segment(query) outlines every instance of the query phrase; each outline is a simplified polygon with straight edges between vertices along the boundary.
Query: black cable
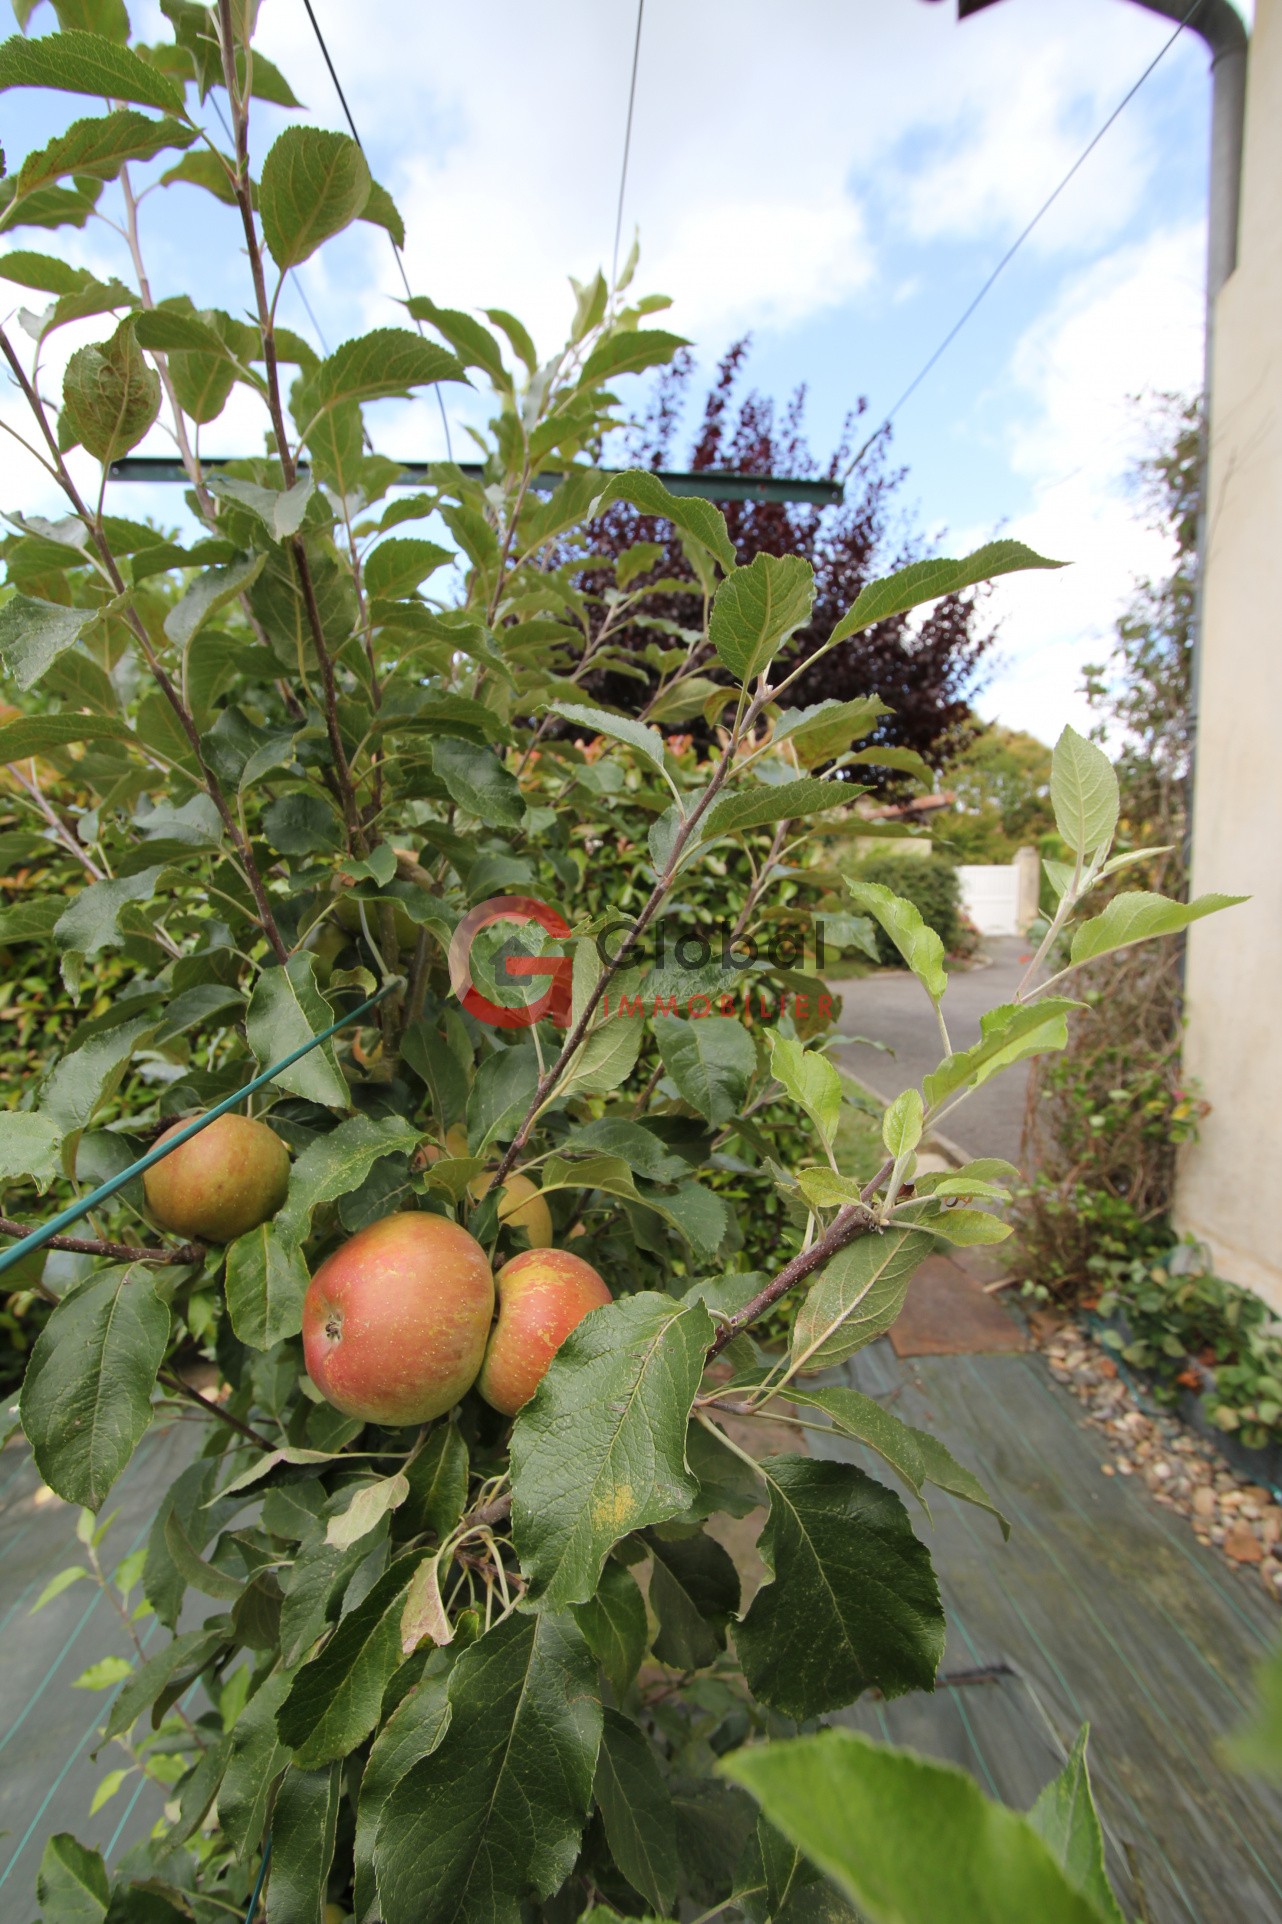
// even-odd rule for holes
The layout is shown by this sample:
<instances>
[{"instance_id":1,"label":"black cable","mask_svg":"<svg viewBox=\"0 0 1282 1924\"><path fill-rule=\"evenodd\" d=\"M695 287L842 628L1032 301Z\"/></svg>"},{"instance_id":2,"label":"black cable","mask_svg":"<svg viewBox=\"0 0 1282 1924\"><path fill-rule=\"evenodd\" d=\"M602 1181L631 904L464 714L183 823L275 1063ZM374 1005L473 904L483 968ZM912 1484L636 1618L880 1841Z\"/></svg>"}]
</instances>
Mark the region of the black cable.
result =
<instances>
[{"instance_id":1,"label":"black cable","mask_svg":"<svg viewBox=\"0 0 1282 1924\"><path fill-rule=\"evenodd\" d=\"M644 0L638 0L637 14L625 130L617 206L612 258L611 291L613 296L618 274L618 262L633 123L644 9Z\"/></svg>"},{"instance_id":2,"label":"black cable","mask_svg":"<svg viewBox=\"0 0 1282 1924\"><path fill-rule=\"evenodd\" d=\"M971 301L927 360L850 462L841 477L844 484L952 343L1024 243L1183 32L1202 0L1193 1L1171 35L1095 134L1051 193L999 261Z\"/></svg>"},{"instance_id":3,"label":"black cable","mask_svg":"<svg viewBox=\"0 0 1282 1924\"><path fill-rule=\"evenodd\" d=\"M363 154L365 150L328 47L310 0L303 0L303 4L332 81L353 139ZM452 443L449 424L439 383L433 383L442 422L448 460L453 461ZM407 299L412 297L411 290L400 249L394 237L389 233L389 238ZM416 321L420 335L423 325Z\"/></svg>"}]
</instances>

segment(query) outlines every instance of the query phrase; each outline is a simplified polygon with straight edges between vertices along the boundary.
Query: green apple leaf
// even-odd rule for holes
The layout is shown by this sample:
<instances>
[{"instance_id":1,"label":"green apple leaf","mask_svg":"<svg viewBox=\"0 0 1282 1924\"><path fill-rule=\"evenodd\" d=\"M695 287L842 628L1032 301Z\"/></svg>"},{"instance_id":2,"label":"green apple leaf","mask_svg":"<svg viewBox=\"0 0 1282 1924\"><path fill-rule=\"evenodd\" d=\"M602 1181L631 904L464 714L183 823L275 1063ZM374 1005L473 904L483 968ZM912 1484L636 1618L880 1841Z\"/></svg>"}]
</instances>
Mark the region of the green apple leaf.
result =
<instances>
[{"instance_id":1,"label":"green apple leaf","mask_svg":"<svg viewBox=\"0 0 1282 1924\"><path fill-rule=\"evenodd\" d=\"M586 1602L594 1594L607 1553L625 1534L682 1513L697 1492L685 1459L685 1429L712 1334L712 1321L702 1303L686 1306L654 1292L640 1292L590 1313L564 1341L534 1397L516 1419L511 1446L514 1539L532 1595L548 1609Z\"/></svg>"},{"instance_id":2,"label":"green apple leaf","mask_svg":"<svg viewBox=\"0 0 1282 1924\"><path fill-rule=\"evenodd\" d=\"M611 1559L605 1563L596 1593L587 1602L574 1607L573 1614L594 1657L598 1660L616 1698L622 1700L632 1685L644 1657L648 1641L647 1607L635 1580L625 1565Z\"/></svg>"},{"instance_id":3,"label":"green apple leaf","mask_svg":"<svg viewBox=\"0 0 1282 1924\"><path fill-rule=\"evenodd\" d=\"M929 1110L936 1111L948 1098L966 1088L977 1088L999 1071L1028 1056L1065 1048L1067 1041L1067 1016L1082 1005L1071 999L1051 998L1026 1004L1005 1004L986 1011L980 1018L981 1039L966 1050L949 1055L922 1082Z\"/></svg>"},{"instance_id":4,"label":"green apple leaf","mask_svg":"<svg viewBox=\"0 0 1282 1924\"><path fill-rule=\"evenodd\" d=\"M1104 1840L1093 1796L1086 1754L1089 1725L1082 1725L1064 1770L1043 1788L1027 1816L1031 1828L1041 1837L1073 1886L1092 1904L1102 1924L1126 1924L1107 1878L1104 1862Z\"/></svg>"},{"instance_id":5,"label":"green apple leaf","mask_svg":"<svg viewBox=\"0 0 1282 1924\"><path fill-rule=\"evenodd\" d=\"M769 1818L830 1878L872 1924L939 1924L942 1919L980 1919L993 1924L1105 1924L1100 1912L1071 1882L1025 1816L988 1800L969 1773L872 1740L843 1728L794 1740L741 1748L719 1766L722 1773L751 1791Z\"/></svg>"},{"instance_id":6,"label":"green apple leaf","mask_svg":"<svg viewBox=\"0 0 1282 1924\"><path fill-rule=\"evenodd\" d=\"M809 563L798 555L777 556L759 552L748 566L735 569L721 584L714 598L709 623L709 636L723 665L744 685L763 673L785 642L810 620L815 594L814 572Z\"/></svg>"},{"instance_id":7,"label":"green apple leaf","mask_svg":"<svg viewBox=\"0 0 1282 1924\"><path fill-rule=\"evenodd\" d=\"M772 1073L813 1122L825 1144L831 1146L839 1121L843 1093L840 1075L833 1063L819 1050L806 1050L798 1040L784 1036L777 1030L769 1030Z\"/></svg>"},{"instance_id":8,"label":"green apple leaf","mask_svg":"<svg viewBox=\"0 0 1282 1924\"><path fill-rule=\"evenodd\" d=\"M901 1499L852 1465L787 1455L764 1458L761 1468L769 1486L771 1511L758 1548L773 1578L759 1590L736 1632L736 1643L749 1686L758 1700L799 1721L845 1707L872 1686L888 1697L931 1688L944 1648L945 1622L929 1554L914 1535Z\"/></svg>"},{"instance_id":9,"label":"green apple leaf","mask_svg":"<svg viewBox=\"0 0 1282 1924\"><path fill-rule=\"evenodd\" d=\"M651 470L638 469L615 476L589 506L586 518L594 519L616 502L625 502L646 515L668 519L682 534L691 538L713 555L727 573L735 568L736 556L724 516L713 504L698 497L674 495ZM490 319L497 319L495 311L490 311ZM519 353L522 344L514 342Z\"/></svg>"},{"instance_id":10,"label":"green apple leaf","mask_svg":"<svg viewBox=\"0 0 1282 1924\"><path fill-rule=\"evenodd\" d=\"M665 1015L654 1017L653 1028L665 1069L676 1084L681 1096L713 1125L721 1126L738 1114L749 1082L757 1066L756 1050L751 1037L738 1018L721 1016L687 1019Z\"/></svg>"},{"instance_id":11,"label":"green apple leaf","mask_svg":"<svg viewBox=\"0 0 1282 1924\"><path fill-rule=\"evenodd\" d=\"M246 1034L261 1070L290 1054L332 1025L334 1018L315 983L316 957L305 951L293 954L285 966L264 969L255 984L246 1011ZM331 1041L314 1049L275 1078L276 1088L332 1108L346 1108L351 1098Z\"/></svg>"},{"instance_id":12,"label":"green apple leaf","mask_svg":"<svg viewBox=\"0 0 1282 1924\"><path fill-rule=\"evenodd\" d=\"M1247 901L1249 897L1210 893L1185 904L1144 890L1116 895L1100 914L1083 923L1074 933L1069 957L1073 966L1148 939L1175 933L1206 916Z\"/></svg>"},{"instance_id":13,"label":"green apple leaf","mask_svg":"<svg viewBox=\"0 0 1282 1924\"><path fill-rule=\"evenodd\" d=\"M938 934L925 923L917 907L882 884L847 880L847 889L857 906L875 918L899 951L907 965L922 983L933 1000L938 1002L947 989L944 946Z\"/></svg>"},{"instance_id":14,"label":"green apple leaf","mask_svg":"<svg viewBox=\"0 0 1282 1924\"><path fill-rule=\"evenodd\" d=\"M828 644L839 642L887 618L1009 572L1030 569L1057 569L1065 564L1042 557L1017 540L1005 539L987 544L962 560L938 558L913 562L888 577L868 584L833 631Z\"/></svg>"},{"instance_id":15,"label":"green apple leaf","mask_svg":"<svg viewBox=\"0 0 1282 1924\"><path fill-rule=\"evenodd\" d=\"M1073 853L1087 861L1110 843L1117 824L1120 803L1117 776L1108 758L1100 748L1066 725L1057 741L1052 757L1051 798L1059 833Z\"/></svg>"},{"instance_id":16,"label":"green apple leaf","mask_svg":"<svg viewBox=\"0 0 1282 1924\"><path fill-rule=\"evenodd\" d=\"M901 1311L911 1275L931 1250L931 1237L922 1231L894 1229L858 1238L830 1258L798 1308L792 1338L793 1366L813 1370L834 1366L888 1330Z\"/></svg>"},{"instance_id":17,"label":"green apple leaf","mask_svg":"<svg viewBox=\"0 0 1282 1924\"><path fill-rule=\"evenodd\" d=\"M680 1870L676 1840L676 1821L672 1799L649 1739L633 1720L614 1709L606 1708L593 1790L615 1866L662 1917L672 1914Z\"/></svg>"},{"instance_id":18,"label":"green apple leaf","mask_svg":"<svg viewBox=\"0 0 1282 1924\"><path fill-rule=\"evenodd\" d=\"M321 1916L335 1847L337 1823L342 1800L342 1765L336 1761L327 1768L314 1770L290 1766L283 1775L273 1804L271 1834L272 1847L267 1898L269 1915L283 1924L297 1924Z\"/></svg>"},{"instance_id":19,"label":"green apple leaf","mask_svg":"<svg viewBox=\"0 0 1282 1924\"><path fill-rule=\"evenodd\" d=\"M402 1662L401 1619L406 1593L423 1552L411 1551L397 1559L384 1573L361 1603L344 1617L322 1650L299 1670L278 1715L278 1730L300 1767L309 1770L344 1758L375 1728L385 1687Z\"/></svg>"},{"instance_id":20,"label":"green apple leaf","mask_svg":"<svg viewBox=\"0 0 1282 1924\"><path fill-rule=\"evenodd\" d=\"M57 33L28 40L18 35L0 44L0 92L15 87L46 88L135 103L178 114L183 112L183 91L134 52L98 34L65 29Z\"/></svg>"},{"instance_id":21,"label":"green apple leaf","mask_svg":"<svg viewBox=\"0 0 1282 1924\"><path fill-rule=\"evenodd\" d=\"M545 1900L561 1887L574 1865L592 1794L602 1723L591 1655L571 1616L547 1611L513 1614L456 1657L448 1678L449 1726L439 1744L402 1776L384 1800L372 1857L385 1924L518 1924L523 1901Z\"/></svg>"},{"instance_id":22,"label":"green apple leaf","mask_svg":"<svg viewBox=\"0 0 1282 1924\"><path fill-rule=\"evenodd\" d=\"M363 151L350 136L309 126L289 126L277 137L263 161L258 197L265 241L278 267L291 268L306 260L321 244L359 217L369 197L372 182Z\"/></svg>"},{"instance_id":23,"label":"green apple leaf","mask_svg":"<svg viewBox=\"0 0 1282 1924\"><path fill-rule=\"evenodd\" d=\"M143 1264L101 1269L62 1298L37 1339L28 1364L20 1400L21 1420L43 1480L65 1500L97 1512L152 1420L151 1397L169 1336L170 1311L157 1295L152 1273Z\"/></svg>"}]
</instances>

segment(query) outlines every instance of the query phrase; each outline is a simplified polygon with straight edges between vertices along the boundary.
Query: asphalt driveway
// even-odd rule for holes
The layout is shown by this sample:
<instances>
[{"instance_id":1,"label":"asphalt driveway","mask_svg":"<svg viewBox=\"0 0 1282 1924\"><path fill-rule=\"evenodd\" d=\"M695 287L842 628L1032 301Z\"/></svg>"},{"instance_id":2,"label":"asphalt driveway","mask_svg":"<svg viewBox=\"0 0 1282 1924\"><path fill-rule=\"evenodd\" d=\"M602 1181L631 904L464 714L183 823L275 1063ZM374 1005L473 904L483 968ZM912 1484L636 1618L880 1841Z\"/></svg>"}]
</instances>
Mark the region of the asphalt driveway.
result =
<instances>
[{"instance_id":1,"label":"asphalt driveway","mask_svg":"<svg viewBox=\"0 0 1282 1924\"><path fill-rule=\"evenodd\" d=\"M920 1084L922 1077L937 1066L941 1051L937 1022L926 992L908 970L887 970L866 978L831 983L843 1000L839 1029L852 1040L838 1051L837 1061L877 1096L888 1099L909 1083ZM998 1156L1018 1162L1027 1082L1027 1064L1017 1064L975 1091L944 1125L949 1138L972 1156ZM988 966L952 973L943 1005L953 1049L963 1049L979 1039L981 1014L1012 998L1027 965L1028 947L1022 938L996 937L983 942Z\"/></svg>"}]
</instances>

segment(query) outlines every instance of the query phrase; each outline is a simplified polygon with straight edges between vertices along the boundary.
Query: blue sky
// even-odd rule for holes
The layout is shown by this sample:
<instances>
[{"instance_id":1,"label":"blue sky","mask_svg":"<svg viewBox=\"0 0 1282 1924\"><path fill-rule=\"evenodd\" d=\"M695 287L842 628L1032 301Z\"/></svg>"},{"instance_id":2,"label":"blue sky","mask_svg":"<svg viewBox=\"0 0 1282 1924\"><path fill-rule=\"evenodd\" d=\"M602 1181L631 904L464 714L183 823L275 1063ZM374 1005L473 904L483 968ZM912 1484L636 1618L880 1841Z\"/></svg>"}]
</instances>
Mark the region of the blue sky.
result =
<instances>
[{"instance_id":1,"label":"blue sky","mask_svg":"<svg viewBox=\"0 0 1282 1924\"><path fill-rule=\"evenodd\" d=\"M646 0L625 226L642 238L637 287L673 296L670 325L693 338L707 367L736 336L753 333L752 384L779 397L806 383L812 444L826 453L849 405L866 393L875 420L906 385L1022 226L1169 35L1170 25L1124 0L1008 0L959 27L951 0ZM1208 87L1204 49L1187 33L1172 49L895 423L893 457L910 469L905 496L919 525L956 552L1003 528L1075 563L1062 574L1017 580L993 594L1002 653L982 711L1047 736L1084 713L1076 690L1082 662L1100 657L1131 578L1164 560L1125 482L1147 435L1137 393L1195 386L1200 374ZM448 305L508 305L551 347L567 315L566 277L609 263L635 16L635 0L487 0L460 10L418 0L314 0L375 171L406 216L410 284ZM144 242L157 295L196 279L200 298L244 306L234 218L190 188L145 203ZM396 268L380 230L361 226L300 271L328 343L395 316ZM260 39L321 125L342 125L300 0L264 0ZM3 99L3 140L12 160L56 130L66 102L11 93ZM441 428L426 404L386 406L375 435L390 452L437 454ZM248 396L206 435L208 452L260 445ZM101 271L119 265L116 237L93 227L65 250ZM30 479L8 445L0 455L0 504L32 503ZM133 0L136 25L161 36L153 0ZM257 132L259 153L282 117L265 108ZM63 352L103 329L65 330ZM137 513L142 498L118 490L116 507ZM282 315L310 334L301 303Z\"/></svg>"}]
</instances>

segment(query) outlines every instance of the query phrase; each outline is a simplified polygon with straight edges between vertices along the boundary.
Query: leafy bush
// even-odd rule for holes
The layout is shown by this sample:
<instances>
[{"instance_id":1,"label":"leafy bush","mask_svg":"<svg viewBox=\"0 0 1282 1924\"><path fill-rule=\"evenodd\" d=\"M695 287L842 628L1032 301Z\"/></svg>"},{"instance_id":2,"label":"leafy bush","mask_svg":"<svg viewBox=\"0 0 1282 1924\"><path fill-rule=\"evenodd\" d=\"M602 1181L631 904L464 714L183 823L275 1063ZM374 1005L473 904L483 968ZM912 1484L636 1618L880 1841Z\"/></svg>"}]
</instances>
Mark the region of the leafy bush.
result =
<instances>
[{"instance_id":1,"label":"leafy bush","mask_svg":"<svg viewBox=\"0 0 1282 1924\"><path fill-rule=\"evenodd\" d=\"M1201 1395L1218 1426L1251 1449L1282 1441L1282 1323L1259 1296L1217 1278L1206 1265L1205 1253L1195 1244L1179 1243L1158 1262L1115 1262L1097 1304L1102 1315L1123 1315L1131 1340L1107 1330L1102 1339L1129 1363L1151 1377L1158 1400L1174 1402L1182 1390Z\"/></svg>"},{"instance_id":2,"label":"leafy bush","mask_svg":"<svg viewBox=\"0 0 1282 1924\"><path fill-rule=\"evenodd\" d=\"M955 865L943 856L933 854L923 857L879 855L864 859L853 872L859 881L880 884L913 903L926 925L938 934L947 953L955 953L964 936L959 882ZM878 959L883 967L902 966L903 957L884 929L877 936Z\"/></svg>"},{"instance_id":3,"label":"leafy bush","mask_svg":"<svg viewBox=\"0 0 1282 1924\"><path fill-rule=\"evenodd\" d=\"M473 1924L774 1908L794 1886L830 1912L840 1868L790 1853L728 1778L775 1806L744 1753L858 1698L933 1688L946 1626L930 1558L898 1493L848 1462L743 1449L780 1391L812 1422L877 1451L916 1500L931 1483L994 1512L993 1498L938 1442L825 1374L890 1327L934 1242L999 1241L1006 1165L918 1175L914 1152L928 1129L1005 1062L1064 1046L1069 1003L1037 975L1066 925L1091 957L1224 905L1134 901L1126 927L1078 911L1101 877L1119 811L1108 759L1067 730L1051 767L1057 821L1078 862L1021 994L884 1113L872 1175L840 1133L850 1094L831 1060L833 1001L799 956L652 960L641 943L693 882L735 941L766 931L822 821L851 825L858 770L884 709L870 696L793 706L800 678L874 624L1016 568L1051 566L1011 540L870 582L795 670L780 655L814 608L814 572L791 553L739 563L722 514L640 470L611 476L593 464L620 417L615 385L670 360L679 338L645 323L664 304L595 278L578 289L567 341L543 361L518 320L409 299L407 318L316 355L274 319L285 274L362 219L400 234L400 215L346 135L288 125L255 167L258 103L294 104L287 81L251 45L255 7L166 7L173 44L132 46L122 6L65 9L99 26L0 46L0 81L133 103L73 124L3 182L5 227L85 225L111 182L125 281L26 248L0 256L0 273L55 296L31 352L0 332L34 446L64 495L66 519L11 517L0 661L29 711L0 724L0 766L44 762L14 808L47 846L48 886L3 911L0 942L56 957L79 1019L0 1123L0 1169L27 1222L120 1178L73 1246L96 1263L50 1302L21 1387L20 1418L42 1477L82 1518L85 1565L127 1619L169 1632L103 1669L104 1802L136 1778L164 1787L164 1818L116 1871L65 1833L48 1844L37 1891L46 1919L245 1916L269 1862L268 1915L316 1919L330 1902L366 1924ZM988 1811L961 1778L947 1789L995 1913L1114 1919L1080 1751L1049 1797L1073 1819ZM658 688L636 714L584 703L584 677L628 659L610 637L647 608L646 553L617 556L612 587L586 591L574 533L620 500L674 527L703 589L697 632L653 631ZM242 314L210 308L148 276L134 213L145 190L206 194L248 276ZM445 460L407 497L398 465L371 453L365 408L466 379L490 410L479 477ZM204 1435L163 1496L145 1552L111 1569L99 1514L153 1419L183 1404ZM163 414L188 471L190 520L172 536L102 510L108 471ZM708 1176L746 1144L791 1218L762 1274L739 1267L747 1236ZM940 941L911 902L883 888L860 893L937 1010L947 988ZM842 1886L868 1914L922 1917L892 1825L878 1864ZM268 451L208 473L196 450L232 395L259 411ZM760 1510L769 1578L742 1613L738 1571L707 1523ZM655 719L685 709L694 682L717 738L705 754L665 741ZM70 320L102 317L103 338L70 354L55 417L49 343ZM150 1185L134 1165L170 1124L202 1124ZM531 1278L548 1290L561 1327L521 1322ZM512 896L567 910L550 924L512 919ZM941 1778L877 1751L930 1799ZM784 1355L757 1339L795 1304ZM119 967L105 1009L96 1002L102 958Z\"/></svg>"}]
</instances>

